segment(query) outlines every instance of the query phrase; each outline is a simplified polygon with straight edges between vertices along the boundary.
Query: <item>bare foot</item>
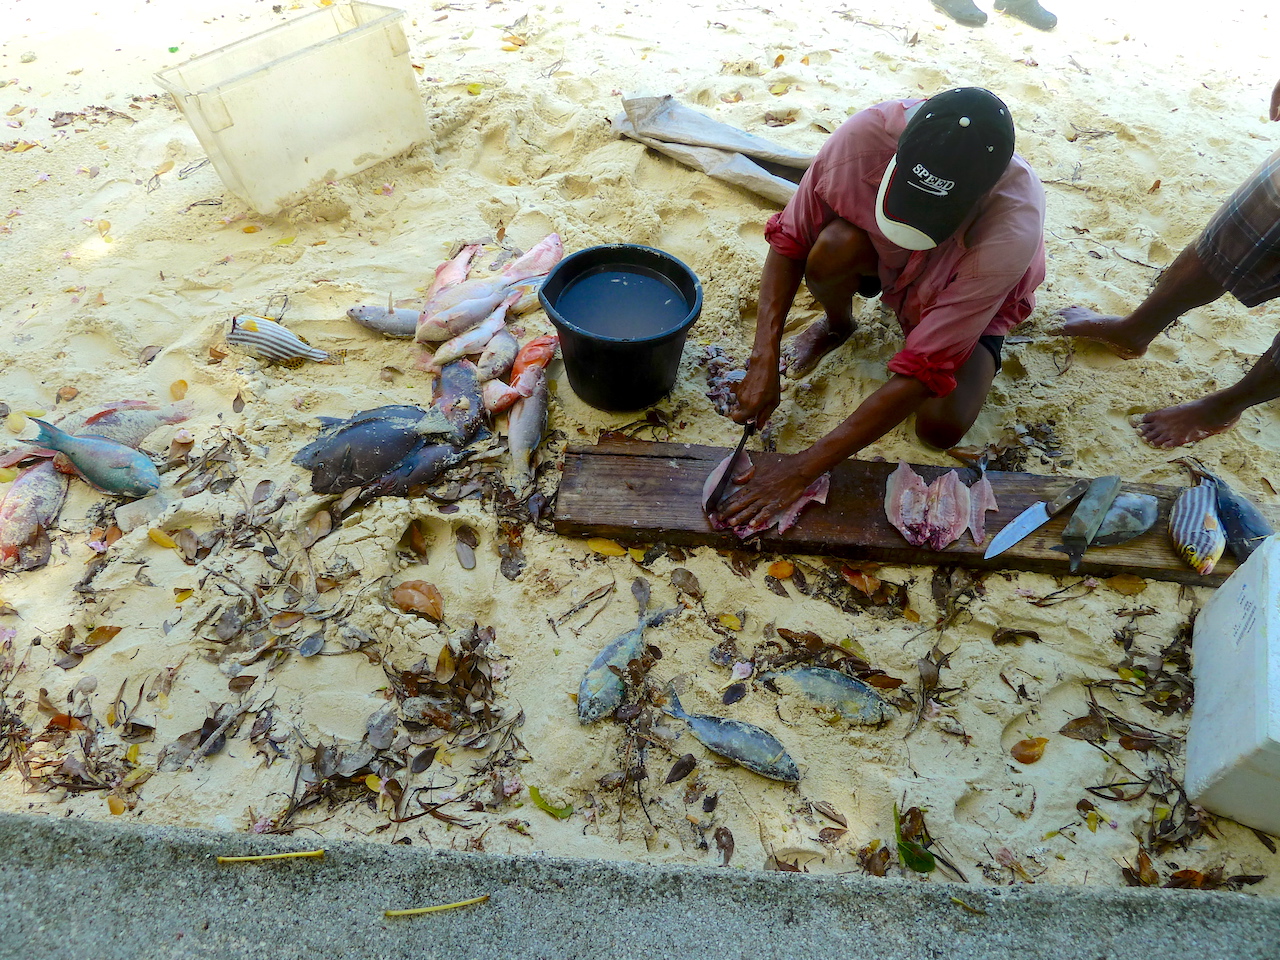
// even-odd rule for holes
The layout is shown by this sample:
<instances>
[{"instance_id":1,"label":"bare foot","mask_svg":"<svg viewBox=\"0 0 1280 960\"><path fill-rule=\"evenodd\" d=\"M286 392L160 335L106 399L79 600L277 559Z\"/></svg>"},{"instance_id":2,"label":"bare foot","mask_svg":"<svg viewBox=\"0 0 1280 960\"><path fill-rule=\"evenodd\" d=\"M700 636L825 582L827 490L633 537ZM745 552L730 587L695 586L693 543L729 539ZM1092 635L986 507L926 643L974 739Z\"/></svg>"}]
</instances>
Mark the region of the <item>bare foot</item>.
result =
<instances>
[{"instance_id":1,"label":"bare foot","mask_svg":"<svg viewBox=\"0 0 1280 960\"><path fill-rule=\"evenodd\" d=\"M782 346L779 370L792 379L799 379L813 370L824 356L844 343L853 333L853 325L833 326L827 316L812 321L804 330L794 336Z\"/></svg>"},{"instance_id":2,"label":"bare foot","mask_svg":"<svg viewBox=\"0 0 1280 960\"><path fill-rule=\"evenodd\" d=\"M1063 336L1076 337L1099 342L1123 359L1133 359L1141 356L1145 353L1150 341L1136 338L1125 330L1124 318L1099 314L1088 308L1073 306L1056 312L1064 320L1056 332Z\"/></svg>"},{"instance_id":3,"label":"bare foot","mask_svg":"<svg viewBox=\"0 0 1280 960\"><path fill-rule=\"evenodd\" d=\"M1196 442L1229 429L1239 420L1239 414L1233 415L1222 410L1214 404L1212 396L1144 414L1136 428L1144 440L1155 447L1168 449Z\"/></svg>"}]
</instances>

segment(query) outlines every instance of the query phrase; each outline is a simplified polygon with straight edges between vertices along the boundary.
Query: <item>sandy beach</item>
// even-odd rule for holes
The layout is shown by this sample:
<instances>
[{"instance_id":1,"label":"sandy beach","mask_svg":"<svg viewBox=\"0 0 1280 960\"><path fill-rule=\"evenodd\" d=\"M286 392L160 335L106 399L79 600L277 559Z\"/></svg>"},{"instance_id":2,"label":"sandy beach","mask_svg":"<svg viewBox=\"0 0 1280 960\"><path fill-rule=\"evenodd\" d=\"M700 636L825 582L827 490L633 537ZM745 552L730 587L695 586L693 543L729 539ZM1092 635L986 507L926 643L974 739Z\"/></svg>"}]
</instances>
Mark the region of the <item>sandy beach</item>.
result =
<instances>
[{"instance_id":1,"label":"sandy beach","mask_svg":"<svg viewBox=\"0 0 1280 960\"><path fill-rule=\"evenodd\" d=\"M431 399L412 344L357 327L344 313L355 304L421 300L436 267L465 243L486 243L481 270L557 231L568 252L617 240L652 245L683 259L702 279L706 300L659 418L598 412L574 396L557 359L538 489L553 498L564 446L621 430L641 438L732 447L741 431L707 399L706 348L746 362L773 203L684 167L613 132L623 96L668 94L717 119L808 153L861 106L966 85L988 86L1011 106L1022 154L1046 183L1048 274L1033 315L1008 338L1002 371L966 446L1021 437L1026 472L1185 484L1174 454L1141 443L1131 418L1234 382L1274 338L1278 311L1222 299L1173 325L1139 361L1053 335L1054 311L1075 303L1118 314L1132 308L1232 190L1280 143L1266 104L1280 73L1277 14L1260 0L1227 0L1194 25L1154 1L1058 0L1059 27L1045 34L996 12L982 29L961 28L924 1L744 3L414 3L403 22L433 139L267 218L228 192L154 73L317 8L232 0L213 8L0 0L8 30L0 48L0 183L0 454L35 436L31 417L53 420L118 400L190 403L189 419L160 426L142 445L162 464L190 432L187 460L164 473L161 508L144 516L74 479L41 569L0 573L0 805L2 810L513 853L916 876L894 855L894 809L919 808L943 863L933 875L990 884L1045 882L1110 886L1201 876L1264 877L1249 892L1280 894L1280 853L1254 831L1189 807L1181 793L1189 710L1190 623L1211 589L1002 572L978 577L937 567L844 568L818 557L728 556L709 548L621 552L561 537L502 490L503 444L443 480L435 498L383 498L352 508L311 492L308 473L290 462L326 417ZM721 762L670 719L579 725L574 700L583 672L606 643L636 626L635 580L648 583L650 609L680 608L646 638L662 652L649 677L677 683L684 708L766 726L796 759L803 779L791 787ZM738 703L723 703L733 664L774 652L810 633L903 683L880 691L900 707L880 728L834 722L752 680ZM789 453L824 435L881 382L902 338L895 319L868 301L853 339L785 393L766 440ZM1197 444L1194 455L1256 501L1275 505L1280 487L1280 425L1275 404L1251 408L1232 431ZM280 306L282 323L322 350L346 350L345 364L268 365L227 346L230 317ZM908 422L860 456L957 465L916 442ZM409 580L434 584L443 600L440 621L399 608L392 589ZM1093 699L1115 725L1103 745L1060 733ZM537 309L516 320L522 340L553 331ZM803 290L791 317L797 327L820 313ZM1014 745L1039 738L1044 756L1020 763ZM697 765L683 780L663 782L684 753ZM432 725L427 707L455 711L453 722Z\"/></svg>"}]
</instances>

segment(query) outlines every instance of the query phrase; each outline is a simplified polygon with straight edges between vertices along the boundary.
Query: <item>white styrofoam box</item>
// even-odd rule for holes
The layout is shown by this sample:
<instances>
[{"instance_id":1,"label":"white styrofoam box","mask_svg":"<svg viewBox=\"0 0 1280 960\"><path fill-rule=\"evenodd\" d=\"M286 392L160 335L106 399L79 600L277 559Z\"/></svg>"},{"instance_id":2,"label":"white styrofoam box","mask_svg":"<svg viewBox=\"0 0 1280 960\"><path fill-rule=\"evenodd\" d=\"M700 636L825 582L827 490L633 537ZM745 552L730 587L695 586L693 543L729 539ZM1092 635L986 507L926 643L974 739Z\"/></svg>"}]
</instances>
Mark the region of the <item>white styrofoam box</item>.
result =
<instances>
[{"instance_id":1,"label":"white styrofoam box","mask_svg":"<svg viewBox=\"0 0 1280 960\"><path fill-rule=\"evenodd\" d=\"M428 139L429 130L403 27L404 10L361 2L331 5L154 75L158 83L171 94L227 187L263 214L272 214L305 198L318 183L352 175Z\"/></svg>"},{"instance_id":2,"label":"white styrofoam box","mask_svg":"<svg viewBox=\"0 0 1280 960\"><path fill-rule=\"evenodd\" d=\"M1191 799L1210 811L1270 833L1280 833L1280 536L1272 536L1217 589L1196 620L1193 641L1195 695L1188 738L1185 786Z\"/></svg>"}]
</instances>

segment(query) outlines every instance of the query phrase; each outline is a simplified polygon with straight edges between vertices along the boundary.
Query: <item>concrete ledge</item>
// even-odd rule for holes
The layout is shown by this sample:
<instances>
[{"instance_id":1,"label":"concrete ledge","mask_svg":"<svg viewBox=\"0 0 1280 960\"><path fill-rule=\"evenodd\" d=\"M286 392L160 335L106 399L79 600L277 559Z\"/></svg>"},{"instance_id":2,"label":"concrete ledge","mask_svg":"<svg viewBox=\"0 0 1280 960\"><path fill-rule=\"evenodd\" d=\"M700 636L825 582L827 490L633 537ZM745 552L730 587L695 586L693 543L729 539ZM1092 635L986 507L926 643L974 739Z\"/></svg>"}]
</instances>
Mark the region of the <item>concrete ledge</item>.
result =
<instances>
[{"instance_id":1,"label":"concrete ledge","mask_svg":"<svg viewBox=\"0 0 1280 960\"><path fill-rule=\"evenodd\" d=\"M1030 885L994 888L940 883L828 877L538 857L515 858L343 841L327 842L0 814L0 959L245 958L272 960L351 958L499 958L503 960L663 958L958 958L1005 957L1095 960L1274 959L1280 955L1280 902L1237 894L1187 891L1087 889ZM312 849L324 845L325 858L220 866L215 857ZM385 919L383 910L457 901L487 893L488 903L413 918Z\"/></svg>"}]
</instances>

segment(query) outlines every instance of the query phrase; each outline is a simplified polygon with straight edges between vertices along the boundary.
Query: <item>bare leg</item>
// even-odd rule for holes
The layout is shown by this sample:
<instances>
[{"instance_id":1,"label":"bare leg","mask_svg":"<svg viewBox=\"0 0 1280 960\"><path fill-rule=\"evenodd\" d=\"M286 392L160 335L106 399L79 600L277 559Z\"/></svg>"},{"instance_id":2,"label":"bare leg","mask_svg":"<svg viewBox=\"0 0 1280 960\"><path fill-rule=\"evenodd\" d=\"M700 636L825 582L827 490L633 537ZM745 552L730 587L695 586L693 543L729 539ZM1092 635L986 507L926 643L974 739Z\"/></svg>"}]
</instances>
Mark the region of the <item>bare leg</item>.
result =
<instances>
[{"instance_id":1,"label":"bare leg","mask_svg":"<svg viewBox=\"0 0 1280 960\"><path fill-rule=\"evenodd\" d=\"M1246 408L1280 397L1280 369L1276 366L1280 353L1280 335L1237 384L1199 399L1145 414L1137 426L1138 433L1149 443L1159 448L1171 448L1195 442L1230 429Z\"/></svg>"},{"instance_id":2,"label":"bare leg","mask_svg":"<svg viewBox=\"0 0 1280 960\"><path fill-rule=\"evenodd\" d=\"M1188 311L1218 299L1226 291L1207 271L1193 244L1184 249L1174 261L1161 275L1153 291L1132 313L1125 317L1101 315L1087 308L1075 306L1057 312L1064 320L1058 331L1061 335L1089 339L1101 343L1122 358L1131 359L1142 356L1156 336Z\"/></svg>"},{"instance_id":3,"label":"bare leg","mask_svg":"<svg viewBox=\"0 0 1280 960\"><path fill-rule=\"evenodd\" d=\"M811 323L782 346L780 367L787 376L797 379L809 373L826 354L840 346L853 333L852 301L862 277L877 275L878 258L865 232L842 219L836 219L822 230L807 259L805 271L805 284L824 309L824 317Z\"/></svg>"},{"instance_id":4,"label":"bare leg","mask_svg":"<svg viewBox=\"0 0 1280 960\"><path fill-rule=\"evenodd\" d=\"M956 445L976 420L988 394L997 371L994 356L980 344L957 372L957 387L950 395L925 401L916 411L916 435L923 443L938 449L946 449Z\"/></svg>"}]
</instances>

